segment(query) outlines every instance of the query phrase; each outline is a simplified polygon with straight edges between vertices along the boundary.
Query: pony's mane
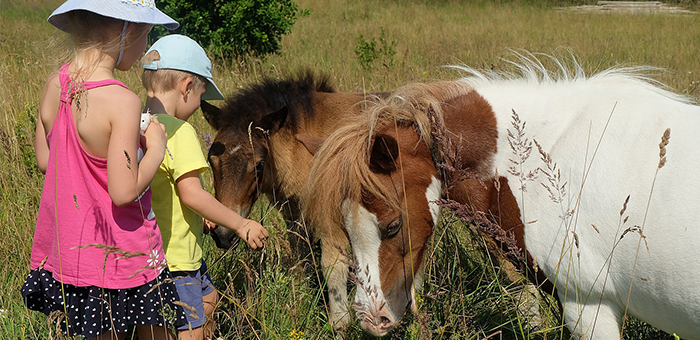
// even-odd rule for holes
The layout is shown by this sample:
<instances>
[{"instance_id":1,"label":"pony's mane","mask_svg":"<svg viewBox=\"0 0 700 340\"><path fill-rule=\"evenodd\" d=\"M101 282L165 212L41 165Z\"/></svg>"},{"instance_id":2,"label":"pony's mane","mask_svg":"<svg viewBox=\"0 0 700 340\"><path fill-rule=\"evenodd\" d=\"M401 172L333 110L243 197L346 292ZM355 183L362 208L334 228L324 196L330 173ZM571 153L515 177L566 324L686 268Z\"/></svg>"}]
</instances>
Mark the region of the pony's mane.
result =
<instances>
[{"instance_id":1,"label":"pony's mane","mask_svg":"<svg viewBox=\"0 0 700 340\"><path fill-rule=\"evenodd\" d=\"M302 116L311 117L315 114L312 101L314 92L335 92L328 75L317 75L309 70L305 70L284 79L276 79L269 77L264 78L261 82L249 85L230 96L222 107L220 122L223 126L234 126L246 130L250 122L258 120L265 115L280 109L286 105L289 109L288 118L291 122L291 127L295 129Z\"/></svg>"},{"instance_id":2,"label":"pony's mane","mask_svg":"<svg viewBox=\"0 0 700 340\"><path fill-rule=\"evenodd\" d=\"M434 120L442 122L443 116L441 104L455 97L469 93L473 89L464 82L454 81L444 81L431 83L412 83L399 88L386 97L372 96L366 101L363 114L347 118L336 131L329 136L315 155L307 184L302 198L305 217L318 226L331 225L342 221L342 213L341 206L346 198L355 206L346 207L355 211L363 193L373 195L395 208L399 208L399 202L391 200L385 193L386 189L369 167L370 153L374 137L378 132L394 125L413 128L427 145L431 144Z\"/></svg>"},{"instance_id":3,"label":"pony's mane","mask_svg":"<svg viewBox=\"0 0 700 340\"><path fill-rule=\"evenodd\" d=\"M460 79L477 89L481 86L517 82L525 84L571 84L583 82L593 83L602 82L614 82L623 87L637 87L643 90L649 91L682 103L692 104L696 101L689 96L676 93L667 85L653 78L653 74L663 72L662 68L650 66L620 66L612 67L588 76L572 52L565 56L556 56L538 53L511 51L515 56L515 60L501 59L511 66L511 70L478 69L464 65L451 65L446 67L456 69L468 75ZM544 64L552 64L554 67L549 68Z\"/></svg>"}]
</instances>

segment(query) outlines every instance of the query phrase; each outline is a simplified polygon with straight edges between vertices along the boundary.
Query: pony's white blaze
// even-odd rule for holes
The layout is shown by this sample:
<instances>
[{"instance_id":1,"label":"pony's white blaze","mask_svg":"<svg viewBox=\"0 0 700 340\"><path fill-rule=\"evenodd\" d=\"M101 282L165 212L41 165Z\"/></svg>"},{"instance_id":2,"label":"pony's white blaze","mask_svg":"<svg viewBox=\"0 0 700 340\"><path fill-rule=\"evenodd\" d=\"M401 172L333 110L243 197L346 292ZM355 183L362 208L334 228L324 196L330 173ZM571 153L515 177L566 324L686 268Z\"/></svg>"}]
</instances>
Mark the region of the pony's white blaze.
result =
<instances>
[{"instance_id":1,"label":"pony's white blaze","mask_svg":"<svg viewBox=\"0 0 700 340\"><path fill-rule=\"evenodd\" d=\"M363 325L372 326L376 315L381 311L386 311L385 300L381 287L379 269L379 249L381 242L377 217L360 205L356 205L346 200L341 205L354 255L358 268L355 274L357 278L357 291L354 300L358 318ZM392 321L398 319L392 313ZM351 207L357 206L356 210Z\"/></svg>"},{"instance_id":2,"label":"pony's white blaze","mask_svg":"<svg viewBox=\"0 0 700 340\"><path fill-rule=\"evenodd\" d=\"M351 208L355 205L346 200L342 208L353 251L358 267L356 274L358 282L354 303L358 318L362 324L363 328L370 329L374 328L379 329L378 333L386 332L401 320L401 315L389 307L382 289L380 277L379 258L379 250L381 243L378 220L376 216L361 205L355 210ZM437 202L442 195L442 183L436 178L432 176L431 183L426 189L425 195L433 220L433 224L437 223L440 210ZM416 290L422 286L423 272L421 263L421 268L417 268L412 286L409 293L412 298L411 309L416 311L415 298ZM390 324L380 325L381 316L385 316Z\"/></svg>"},{"instance_id":3,"label":"pony's white blaze","mask_svg":"<svg viewBox=\"0 0 700 340\"><path fill-rule=\"evenodd\" d=\"M497 116L499 133L498 151L494 162L499 174L507 176L525 223L525 245L542 270L556 284L567 324L578 336L595 339L619 339L622 316L626 312L664 330L688 339L700 339L700 263L700 226L700 180L697 174L700 168L699 138L696 130L700 125L700 108L685 103L676 96L627 75L609 72L589 79L533 84L523 81L473 81L475 88L492 106ZM515 156L508 141L507 130L514 132L512 110L525 124L524 132L527 138L536 140L555 162L561 174L560 186L566 183L562 202L554 203L545 187L553 187L542 170L546 168L533 144L533 154L524 162L521 172L538 171L535 180L524 179L509 169ZM656 175L659 162L659 143L666 127L671 131L670 143L666 148L667 163Z\"/></svg>"}]
</instances>

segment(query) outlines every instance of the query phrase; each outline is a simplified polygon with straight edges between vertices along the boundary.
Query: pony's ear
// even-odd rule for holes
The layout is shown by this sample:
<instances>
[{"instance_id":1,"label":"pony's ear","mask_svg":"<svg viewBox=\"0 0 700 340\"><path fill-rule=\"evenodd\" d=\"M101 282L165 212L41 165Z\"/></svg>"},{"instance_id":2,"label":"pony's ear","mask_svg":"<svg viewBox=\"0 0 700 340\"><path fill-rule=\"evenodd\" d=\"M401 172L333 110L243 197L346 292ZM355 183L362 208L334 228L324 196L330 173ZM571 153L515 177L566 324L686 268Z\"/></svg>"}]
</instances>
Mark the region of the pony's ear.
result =
<instances>
[{"instance_id":1,"label":"pony's ear","mask_svg":"<svg viewBox=\"0 0 700 340\"><path fill-rule=\"evenodd\" d=\"M280 109L263 117L260 122L260 127L265 130L270 134L272 134L279 130L284 124L287 118L288 114L288 108L289 107L285 106Z\"/></svg>"},{"instance_id":2,"label":"pony's ear","mask_svg":"<svg viewBox=\"0 0 700 340\"><path fill-rule=\"evenodd\" d=\"M392 137L387 135L380 134L376 136L372 147L369 166L371 171L378 173L389 173L394 171L397 169L396 162L399 151L397 141Z\"/></svg>"},{"instance_id":3,"label":"pony's ear","mask_svg":"<svg viewBox=\"0 0 700 340\"><path fill-rule=\"evenodd\" d=\"M200 107L206 120L215 130L219 130L219 119L221 115L221 109L203 100L200 102Z\"/></svg>"},{"instance_id":4,"label":"pony's ear","mask_svg":"<svg viewBox=\"0 0 700 340\"><path fill-rule=\"evenodd\" d=\"M325 140L321 138L314 135L303 133L295 134L295 138L303 145L304 145L307 150L311 155L315 155L318 150L321 146Z\"/></svg>"}]
</instances>

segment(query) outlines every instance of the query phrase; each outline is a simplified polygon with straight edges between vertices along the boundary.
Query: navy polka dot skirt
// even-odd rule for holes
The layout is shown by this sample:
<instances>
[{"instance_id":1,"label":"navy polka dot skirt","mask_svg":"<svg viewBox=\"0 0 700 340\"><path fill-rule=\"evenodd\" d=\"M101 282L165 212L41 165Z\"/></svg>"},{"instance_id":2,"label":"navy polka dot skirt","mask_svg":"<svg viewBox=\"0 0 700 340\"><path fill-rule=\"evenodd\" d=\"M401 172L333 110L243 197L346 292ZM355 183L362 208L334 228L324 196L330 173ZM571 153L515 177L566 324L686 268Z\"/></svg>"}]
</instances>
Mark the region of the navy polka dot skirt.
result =
<instances>
[{"instance_id":1,"label":"navy polka dot skirt","mask_svg":"<svg viewBox=\"0 0 700 340\"><path fill-rule=\"evenodd\" d=\"M183 308L172 303L179 300L175 285L170 281L171 275L165 268L159 277L141 286L124 289L107 289L94 286L80 287L61 283L54 279L51 272L40 268L31 271L20 291L28 308L55 317L60 323L61 330L70 336L79 335L87 337L94 337L110 332L127 332L129 326L165 326L169 328L182 326L187 322Z\"/></svg>"}]
</instances>

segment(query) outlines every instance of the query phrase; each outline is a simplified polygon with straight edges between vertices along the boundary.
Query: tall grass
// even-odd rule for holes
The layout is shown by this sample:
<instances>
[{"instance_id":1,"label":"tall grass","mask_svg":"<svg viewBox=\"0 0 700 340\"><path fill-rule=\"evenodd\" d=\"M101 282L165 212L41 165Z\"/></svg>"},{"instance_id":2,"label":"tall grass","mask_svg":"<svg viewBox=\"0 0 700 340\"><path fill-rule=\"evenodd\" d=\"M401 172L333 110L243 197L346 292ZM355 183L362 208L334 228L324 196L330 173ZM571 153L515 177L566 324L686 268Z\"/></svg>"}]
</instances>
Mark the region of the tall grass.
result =
<instances>
[{"instance_id":1,"label":"tall grass","mask_svg":"<svg viewBox=\"0 0 700 340\"><path fill-rule=\"evenodd\" d=\"M280 77L304 67L329 74L340 91L379 91L394 88L406 82L455 78L461 76L441 66L462 63L478 67L501 68L510 48L550 53L564 46L572 50L589 73L620 64L647 64L667 69L656 77L677 91L698 98L700 66L697 62L700 41L690 28L696 26L698 15L587 13L559 11L549 3L494 1L348 1L298 0L299 7L310 10L310 15L299 18L291 34L283 38L283 53L261 60L215 61L215 80L225 94L265 76ZM32 236L43 178L34 165L32 143L38 105L44 80L58 65L60 33L46 22L47 15L62 2L58 0L1 0L0 5L0 169L0 286L0 334L0 338L41 339L56 338L44 316L27 310L20 299L19 289L28 272ZM328 325L323 280L319 268L319 250L303 226L282 221L276 212L279 205L262 200L253 215L263 217L273 237L262 252L253 252L243 246L229 253L217 249L207 240L206 255L215 282L223 298L217 313L218 335L227 339L326 339L337 335ZM561 331L555 303L544 303L541 311L548 322L536 329L517 310L515 300L519 287L502 279L499 265L484 251L480 237L453 219L448 218L436 228L430 247L425 284L418 301L420 314L408 317L391 338L498 338L513 339L542 338L551 339L568 338L567 331ZM364 69L354 52L360 37L379 39L381 30L386 41L395 42L396 53ZM654 339L667 336L633 319L624 332L627 339ZM116 76L143 97L138 66L127 72L118 72ZM191 121L204 137L212 131L198 114ZM368 337L354 323L344 335L350 339Z\"/></svg>"}]
</instances>

